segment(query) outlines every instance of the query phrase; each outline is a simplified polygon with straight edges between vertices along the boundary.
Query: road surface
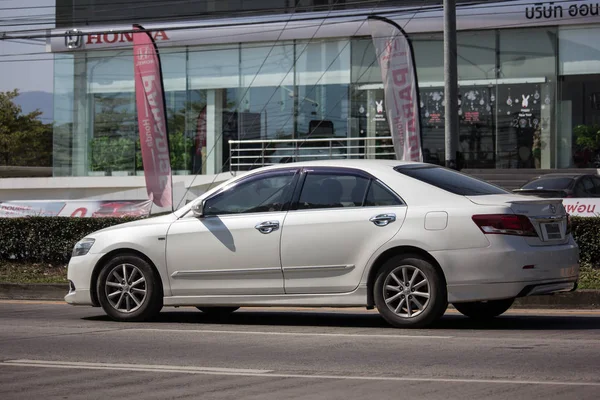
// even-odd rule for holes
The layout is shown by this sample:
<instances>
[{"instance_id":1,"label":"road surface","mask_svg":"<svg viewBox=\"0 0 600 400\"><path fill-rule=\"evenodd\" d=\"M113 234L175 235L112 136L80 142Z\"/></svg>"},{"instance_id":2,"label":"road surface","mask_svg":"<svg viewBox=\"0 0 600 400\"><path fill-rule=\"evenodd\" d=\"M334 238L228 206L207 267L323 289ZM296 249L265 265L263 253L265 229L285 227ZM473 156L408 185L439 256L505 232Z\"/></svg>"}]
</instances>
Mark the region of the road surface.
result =
<instances>
[{"instance_id":1,"label":"road surface","mask_svg":"<svg viewBox=\"0 0 600 400\"><path fill-rule=\"evenodd\" d=\"M1 399L209 399L366 399L370 400L407 398L414 399L599 399L600 388L600 311L574 311L514 310L490 323L475 323L452 310L431 330L400 330L389 327L375 312L358 309L241 309L226 319L211 318L193 308L165 308L157 320L146 323L116 323L106 318L101 309L71 306L58 302L0 301L0 395Z\"/></svg>"}]
</instances>

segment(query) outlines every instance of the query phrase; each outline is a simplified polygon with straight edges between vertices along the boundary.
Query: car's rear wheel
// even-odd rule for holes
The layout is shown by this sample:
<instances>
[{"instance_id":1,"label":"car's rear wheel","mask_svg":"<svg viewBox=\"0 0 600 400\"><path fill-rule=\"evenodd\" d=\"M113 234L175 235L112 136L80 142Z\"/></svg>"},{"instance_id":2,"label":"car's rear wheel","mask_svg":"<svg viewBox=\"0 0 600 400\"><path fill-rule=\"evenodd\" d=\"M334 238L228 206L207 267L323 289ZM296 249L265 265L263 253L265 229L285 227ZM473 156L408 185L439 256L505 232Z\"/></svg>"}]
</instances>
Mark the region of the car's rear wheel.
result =
<instances>
[{"instance_id":1,"label":"car's rear wheel","mask_svg":"<svg viewBox=\"0 0 600 400\"><path fill-rule=\"evenodd\" d=\"M101 306L108 316L117 321L141 321L151 319L159 313L163 306L163 298L160 280L153 268L143 259L135 255L120 255L107 262L102 269L97 280L97 295Z\"/></svg>"},{"instance_id":2,"label":"car's rear wheel","mask_svg":"<svg viewBox=\"0 0 600 400\"><path fill-rule=\"evenodd\" d=\"M484 319L490 319L499 316L508 310L512 305L515 299L511 298L510 299L483 301L452 304L459 312L468 317L481 320Z\"/></svg>"},{"instance_id":3,"label":"car's rear wheel","mask_svg":"<svg viewBox=\"0 0 600 400\"><path fill-rule=\"evenodd\" d=\"M428 261L417 255L402 255L393 257L384 263L378 272L377 278L374 284L374 298L378 311L387 322L396 327L407 328L416 328L429 326L443 315L448 305L446 288L440 272Z\"/></svg>"},{"instance_id":4,"label":"car's rear wheel","mask_svg":"<svg viewBox=\"0 0 600 400\"><path fill-rule=\"evenodd\" d=\"M208 306L198 306L196 308L203 312L212 316L226 316L234 312L240 308L241 307L230 307Z\"/></svg>"}]
</instances>

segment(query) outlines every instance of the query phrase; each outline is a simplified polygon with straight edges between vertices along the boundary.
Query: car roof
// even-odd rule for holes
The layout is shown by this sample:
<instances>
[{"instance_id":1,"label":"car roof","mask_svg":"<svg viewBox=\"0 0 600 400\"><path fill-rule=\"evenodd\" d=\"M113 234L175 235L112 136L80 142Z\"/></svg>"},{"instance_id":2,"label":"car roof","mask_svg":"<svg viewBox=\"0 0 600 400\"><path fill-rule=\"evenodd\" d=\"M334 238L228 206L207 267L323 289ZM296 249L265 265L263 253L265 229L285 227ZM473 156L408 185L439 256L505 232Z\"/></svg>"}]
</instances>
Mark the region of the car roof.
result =
<instances>
[{"instance_id":1,"label":"car roof","mask_svg":"<svg viewBox=\"0 0 600 400\"><path fill-rule=\"evenodd\" d=\"M592 176L595 174L585 173L549 173L551 174L546 174L538 176L532 179L532 180L536 180L550 178L570 178L575 179L579 177L586 176Z\"/></svg>"},{"instance_id":2,"label":"car roof","mask_svg":"<svg viewBox=\"0 0 600 400\"><path fill-rule=\"evenodd\" d=\"M419 165L436 167L436 165L419 162L393 160L377 159L351 159L331 160L326 160L306 161L278 164L261 168L264 169L279 169L309 167L340 167L347 168L370 169L388 169L392 167L407 165Z\"/></svg>"}]
</instances>

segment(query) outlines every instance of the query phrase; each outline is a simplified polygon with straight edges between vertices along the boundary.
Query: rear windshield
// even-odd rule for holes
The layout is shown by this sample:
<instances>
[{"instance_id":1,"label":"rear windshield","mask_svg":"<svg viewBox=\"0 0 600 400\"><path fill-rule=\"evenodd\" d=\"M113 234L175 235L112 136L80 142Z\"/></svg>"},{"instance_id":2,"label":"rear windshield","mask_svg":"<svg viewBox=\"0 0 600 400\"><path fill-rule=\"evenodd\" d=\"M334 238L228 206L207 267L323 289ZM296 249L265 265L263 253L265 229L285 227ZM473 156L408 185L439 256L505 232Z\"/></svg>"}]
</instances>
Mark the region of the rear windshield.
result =
<instances>
[{"instance_id":1,"label":"rear windshield","mask_svg":"<svg viewBox=\"0 0 600 400\"><path fill-rule=\"evenodd\" d=\"M509 192L486 182L450 169L440 167L425 165L420 165L416 166L412 165L394 167L396 171L447 191L458 195L469 196L503 194L508 194Z\"/></svg>"},{"instance_id":2,"label":"rear windshield","mask_svg":"<svg viewBox=\"0 0 600 400\"><path fill-rule=\"evenodd\" d=\"M536 189L557 190L568 189L573 181L573 178L557 177L555 178L542 178L528 183L521 188L524 189Z\"/></svg>"}]
</instances>

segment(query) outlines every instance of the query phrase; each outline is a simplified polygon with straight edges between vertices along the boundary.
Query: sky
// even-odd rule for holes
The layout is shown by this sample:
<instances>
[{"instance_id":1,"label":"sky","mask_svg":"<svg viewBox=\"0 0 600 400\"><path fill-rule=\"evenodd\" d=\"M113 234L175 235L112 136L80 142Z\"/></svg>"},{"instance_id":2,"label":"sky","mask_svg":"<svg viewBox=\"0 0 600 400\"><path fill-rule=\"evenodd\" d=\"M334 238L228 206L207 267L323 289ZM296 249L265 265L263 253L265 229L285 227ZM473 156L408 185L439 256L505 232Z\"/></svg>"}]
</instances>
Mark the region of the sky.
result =
<instances>
[{"instance_id":1,"label":"sky","mask_svg":"<svg viewBox=\"0 0 600 400\"><path fill-rule=\"evenodd\" d=\"M18 89L22 92L29 91L38 91L53 92L53 67L52 54L46 53L45 44L45 39L34 40L0 40L0 91ZM30 33L43 34L45 29L54 27L55 5L55 0L0 0L0 37L5 33L9 35L18 35L27 34L27 32L15 32L26 30L37 30ZM14 7L27 7L24 9L6 10ZM21 26L7 26L16 24L21 24Z\"/></svg>"}]
</instances>

